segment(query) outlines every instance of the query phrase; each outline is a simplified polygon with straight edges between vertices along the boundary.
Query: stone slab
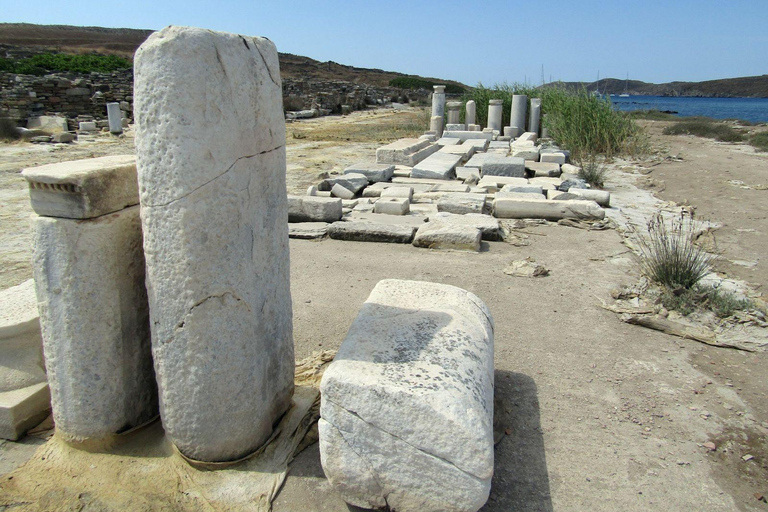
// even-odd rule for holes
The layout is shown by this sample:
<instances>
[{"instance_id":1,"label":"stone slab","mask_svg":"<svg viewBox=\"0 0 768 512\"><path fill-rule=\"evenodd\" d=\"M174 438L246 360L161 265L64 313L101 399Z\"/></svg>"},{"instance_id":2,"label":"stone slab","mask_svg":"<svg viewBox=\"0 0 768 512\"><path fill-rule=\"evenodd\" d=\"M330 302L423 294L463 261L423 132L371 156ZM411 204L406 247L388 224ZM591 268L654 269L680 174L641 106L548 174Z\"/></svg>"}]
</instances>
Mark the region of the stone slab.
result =
<instances>
[{"instance_id":1,"label":"stone slab","mask_svg":"<svg viewBox=\"0 0 768 512\"><path fill-rule=\"evenodd\" d=\"M139 195L136 164L136 158L132 155L119 155L63 162L24 169L21 174L29 184L30 196L33 210L39 215L75 219L89 219L110 213L139 203Z\"/></svg>"},{"instance_id":2,"label":"stone slab","mask_svg":"<svg viewBox=\"0 0 768 512\"><path fill-rule=\"evenodd\" d=\"M341 219L342 213L342 200L337 198L330 198L314 196L288 196L288 223L294 223L317 222L331 223Z\"/></svg>"},{"instance_id":3,"label":"stone slab","mask_svg":"<svg viewBox=\"0 0 768 512\"><path fill-rule=\"evenodd\" d=\"M500 191L501 192L523 193L528 194L532 194L542 196L544 193L542 187L537 185L525 185L521 186L515 185L504 185Z\"/></svg>"},{"instance_id":4,"label":"stone slab","mask_svg":"<svg viewBox=\"0 0 768 512\"><path fill-rule=\"evenodd\" d=\"M532 147L515 145L513 144L511 147L511 156L522 158L529 161L538 161L540 157L539 149L537 147L531 146Z\"/></svg>"},{"instance_id":5,"label":"stone slab","mask_svg":"<svg viewBox=\"0 0 768 512\"><path fill-rule=\"evenodd\" d=\"M440 212L429 216L429 223L438 222L453 225L468 226L481 230L482 240L496 241L501 239L499 221L491 215L477 213L459 214L455 214L447 212Z\"/></svg>"},{"instance_id":6,"label":"stone slab","mask_svg":"<svg viewBox=\"0 0 768 512\"><path fill-rule=\"evenodd\" d=\"M561 152L549 152L545 153L540 153L540 162L549 162L556 163L562 165L567 162L566 155Z\"/></svg>"},{"instance_id":7,"label":"stone slab","mask_svg":"<svg viewBox=\"0 0 768 512\"><path fill-rule=\"evenodd\" d=\"M285 118L282 106L282 88L277 50L268 39L172 25L150 35L134 55L134 113L136 117L136 141L152 326L153 354L166 434L186 457L204 461L231 461L255 452L272 434L274 424L292 404L294 366L285 152Z\"/></svg>"},{"instance_id":8,"label":"stone slab","mask_svg":"<svg viewBox=\"0 0 768 512\"><path fill-rule=\"evenodd\" d=\"M27 120L27 129L34 130L40 130L47 133L67 132L68 128L67 120L65 117L55 116L41 116L37 117L32 117Z\"/></svg>"},{"instance_id":9,"label":"stone slab","mask_svg":"<svg viewBox=\"0 0 768 512\"><path fill-rule=\"evenodd\" d=\"M526 176L524 159L517 157L507 157L505 158L491 159L484 162L481 168L483 176L493 176L516 177L524 178Z\"/></svg>"},{"instance_id":10,"label":"stone slab","mask_svg":"<svg viewBox=\"0 0 768 512\"><path fill-rule=\"evenodd\" d=\"M437 184L432 187L431 192L453 192L466 193L470 191L470 187L461 183L449 182L442 184Z\"/></svg>"},{"instance_id":11,"label":"stone slab","mask_svg":"<svg viewBox=\"0 0 768 512\"><path fill-rule=\"evenodd\" d=\"M466 146L463 144L458 145L454 145L442 147L439 152L444 153L452 154L460 156L462 160L467 160L474 154L476 150L474 146Z\"/></svg>"},{"instance_id":12,"label":"stone slab","mask_svg":"<svg viewBox=\"0 0 768 512\"><path fill-rule=\"evenodd\" d=\"M447 123L445 126L445 130L456 131L466 131L467 127L467 125L462 123Z\"/></svg>"},{"instance_id":13,"label":"stone slab","mask_svg":"<svg viewBox=\"0 0 768 512\"><path fill-rule=\"evenodd\" d=\"M466 180L473 176L477 177L479 181L480 176L480 172L479 168L473 167L468 167L462 166L460 167L456 167L455 171L457 179Z\"/></svg>"},{"instance_id":14,"label":"stone slab","mask_svg":"<svg viewBox=\"0 0 768 512\"><path fill-rule=\"evenodd\" d=\"M393 176L396 167L392 164L383 164L372 162L358 162L344 169L344 174L360 174L365 176L370 183L383 182L389 181Z\"/></svg>"},{"instance_id":15,"label":"stone slab","mask_svg":"<svg viewBox=\"0 0 768 512\"><path fill-rule=\"evenodd\" d=\"M482 213L486 203L485 195L467 193L463 194L459 193L450 193L438 199L437 206L439 212L447 212L457 214L478 213Z\"/></svg>"},{"instance_id":16,"label":"stone slab","mask_svg":"<svg viewBox=\"0 0 768 512\"><path fill-rule=\"evenodd\" d=\"M381 192L380 197L383 198L405 198L409 200L409 201L413 199L413 193L414 195L413 187L407 186L393 186L385 189Z\"/></svg>"},{"instance_id":17,"label":"stone slab","mask_svg":"<svg viewBox=\"0 0 768 512\"><path fill-rule=\"evenodd\" d=\"M605 217L605 212L593 201L560 201L543 199L520 199L499 197L494 199L493 206L493 215L498 218L537 218L555 221L562 219L601 220Z\"/></svg>"},{"instance_id":18,"label":"stone slab","mask_svg":"<svg viewBox=\"0 0 768 512\"><path fill-rule=\"evenodd\" d=\"M413 178L442 179L446 180L451 179L455 176L455 168L461 160L461 156L439 152L433 154L414 166L411 176Z\"/></svg>"},{"instance_id":19,"label":"stone slab","mask_svg":"<svg viewBox=\"0 0 768 512\"><path fill-rule=\"evenodd\" d=\"M317 239L325 237L327 234L329 223L323 222L301 222L299 223L291 223L288 225L289 229L289 238L304 239Z\"/></svg>"},{"instance_id":20,"label":"stone slab","mask_svg":"<svg viewBox=\"0 0 768 512\"><path fill-rule=\"evenodd\" d=\"M538 162L529 160L525 160L525 164L526 170L535 177L559 177L561 174L560 164L549 162Z\"/></svg>"},{"instance_id":21,"label":"stone slab","mask_svg":"<svg viewBox=\"0 0 768 512\"><path fill-rule=\"evenodd\" d=\"M377 242L390 243L411 243L416 229L414 226L397 225L391 225L361 221L339 221L330 225L328 229L328 235L333 239L349 241Z\"/></svg>"},{"instance_id":22,"label":"stone slab","mask_svg":"<svg viewBox=\"0 0 768 512\"><path fill-rule=\"evenodd\" d=\"M434 249L441 249L460 250L477 252L480 250L481 234L480 230L471 226L460 225L436 222L429 222L418 228L413 241L415 247Z\"/></svg>"},{"instance_id":23,"label":"stone slab","mask_svg":"<svg viewBox=\"0 0 768 512\"><path fill-rule=\"evenodd\" d=\"M376 149L376 159L377 163L413 166L439 150L440 146L427 140L421 139L405 138Z\"/></svg>"},{"instance_id":24,"label":"stone slab","mask_svg":"<svg viewBox=\"0 0 768 512\"><path fill-rule=\"evenodd\" d=\"M444 146L459 145L461 141L461 139L457 137L456 138L443 136L435 142L439 145Z\"/></svg>"},{"instance_id":25,"label":"stone slab","mask_svg":"<svg viewBox=\"0 0 768 512\"><path fill-rule=\"evenodd\" d=\"M490 142L493 138L493 133L488 133L480 131L445 131L443 134L444 137L458 138L464 141L471 139L484 139Z\"/></svg>"},{"instance_id":26,"label":"stone slab","mask_svg":"<svg viewBox=\"0 0 768 512\"><path fill-rule=\"evenodd\" d=\"M428 511L475 512L487 501L493 470L493 321L489 310L475 294L449 285L409 281L386 280L378 283L362 307L336 357L324 374L321 385L320 453L324 471L332 486L350 504L367 508L389 508L403 512Z\"/></svg>"},{"instance_id":27,"label":"stone slab","mask_svg":"<svg viewBox=\"0 0 768 512\"><path fill-rule=\"evenodd\" d=\"M343 175L330 177L325 179L318 184L318 191L331 191L336 184L342 186L354 194L356 194L368 185L369 181L366 175L358 173L347 173Z\"/></svg>"}]
</instances>

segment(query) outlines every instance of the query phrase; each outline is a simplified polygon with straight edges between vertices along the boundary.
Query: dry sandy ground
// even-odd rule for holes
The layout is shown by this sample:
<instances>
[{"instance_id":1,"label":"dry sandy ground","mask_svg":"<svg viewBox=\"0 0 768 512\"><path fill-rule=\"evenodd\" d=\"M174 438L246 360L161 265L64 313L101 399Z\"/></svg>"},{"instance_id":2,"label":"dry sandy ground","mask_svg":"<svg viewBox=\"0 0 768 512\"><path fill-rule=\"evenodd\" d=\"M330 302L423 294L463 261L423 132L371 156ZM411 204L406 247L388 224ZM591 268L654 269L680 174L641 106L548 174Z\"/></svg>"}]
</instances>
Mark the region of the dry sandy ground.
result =
<instances>
[{"instance_id":1,"label":"dry sandy ground","mask_svg":"<svg viewBox=\"0 0 768 512\"><path fill-rule=\"evenodd\" d=\"M488 243L480 253L442 252L391 244L294 240L290 241L296 354L298 359L318 350L338 348L364 299L379 280L389 277L449 283L474 292L489 305L495 320L496 397L507 434L498 445L491 497L483 511L531 510L637 511L654 510L768 510L755 494L768 494L768 357L765 352L752 353L712 347L622 323L616 315L599 307L600 299L610 300L610 290L639 279L638 264L616 231L586 231L552 224L524 229L529 246L516 246L501 242ZM768 183L768 156L754 153L751 148L688 137L659 136L659 122L650 127L654 143L681 157L638 173L652 162L625 163L624 171L613 169L607 188L651 178L662 199L695 204L698 213L724 224L715 234L724 255L719 269L762 287L765 283L767 233L765 191L740 188L726 182L734 178L748 185ZM11 286L29 277L26 192L15 171L26 165L131 150L130 137L120 140L66 148L53 152L22 145L0 147L0 263L0 286ZM300 454L291 466L289 476L273 507L277 511L347 511L347 506L331 491L320 466L316 443ZM373 155L377 143L320 143L289 139L289 188L298 193L321 173ZM507 276L502 269L511 261L530 257L551 270L549 277L530 279ZM31 455L31 446L40 441L27 438L27 444L5 443L0 449L0 473L5 473ZM347 118L326 118L313 123L355 123L363 113ZM709 440L717 444L714 453L701 445Z\"/></svg>"}]
</instances>

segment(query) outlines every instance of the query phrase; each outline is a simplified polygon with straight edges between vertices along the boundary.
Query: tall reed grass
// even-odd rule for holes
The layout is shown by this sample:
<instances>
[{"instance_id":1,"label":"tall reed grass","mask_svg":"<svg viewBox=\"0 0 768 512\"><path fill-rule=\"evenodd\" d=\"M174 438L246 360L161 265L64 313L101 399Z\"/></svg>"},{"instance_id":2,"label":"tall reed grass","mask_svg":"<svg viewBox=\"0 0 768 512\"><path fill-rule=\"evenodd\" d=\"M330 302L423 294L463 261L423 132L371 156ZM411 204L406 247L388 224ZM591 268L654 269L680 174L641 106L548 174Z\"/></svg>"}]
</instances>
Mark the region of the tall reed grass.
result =
<instances>
[{"instance_id":1,"label":"tall reed grass","mask_svg":"<svg viewBox=\"0 0 768 512\"><path fill-rule=\"evenodd\" d=\"M477 123L487 125L488 103L490 99L503 99L503 126L509 125L512 96L516 94L524 94L530 98L542 98L542 125L548 129L549 134L562 148L570 150L574 160L579 161L599 155L610 157L622 154L635 154L643 152L647 149L647 140L642 129L628 116L613 109L609 99L592 95L584 89L572 91L556 86L537 88L516 84L502 83L489 88L480 84L463 97L464 101L475 100L477 110Z\"/></svg>"}]
</instances>

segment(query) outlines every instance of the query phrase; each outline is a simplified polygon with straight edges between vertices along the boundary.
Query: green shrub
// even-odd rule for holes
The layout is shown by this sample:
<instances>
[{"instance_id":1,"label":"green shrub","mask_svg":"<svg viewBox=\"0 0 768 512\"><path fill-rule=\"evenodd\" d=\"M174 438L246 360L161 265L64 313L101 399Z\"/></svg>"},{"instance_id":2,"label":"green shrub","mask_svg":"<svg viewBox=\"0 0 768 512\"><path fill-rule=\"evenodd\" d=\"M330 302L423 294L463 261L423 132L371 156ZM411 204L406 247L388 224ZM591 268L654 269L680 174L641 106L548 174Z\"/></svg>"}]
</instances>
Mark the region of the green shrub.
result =
<instances>
[{"instance_id":1,"label":"green shrub","mask_svg":"<svg viewBox=\"0 0 768 512\"><path fill-rule=\"evenodd\" d=\"M758 151L768 151L768 132L763 132L754 134L750 137L749 142Z\"/></svg>"},{"instance_id":2,"label":"green shrub","mask_svg":"<svg viewBox=\"0 0 768 512\"><path fill-rule=\"evenodd\" d=\"M724 291L716 287L698 285L691 289L681 289L673 290L665 288L660 295L661 303L666 309L676 311L685 317L698 309L712 311L718 318L728 318L738 311L745 311L753 308L754 304L751 300L738 297L732 293Z\"/></svg>"},{"instance_id":3,"label":"green shrub","mask_svg":"<svg viewBox=\"0 0 768 512\"><path fill-rule=\"evenodd\" d=\"M127 68L133 66L129 60L113 55L79 54L75 55L46 53L32 56L28 58L16 60L0 58L0 71L11 72L19 74L41 75L53 72L67 72L80 73L101 72L105 73Z\"/></svg>"},{"instance_id":4,"label":"green shrub","mask_svg":"<svg viewBox=\"0 0 768 512\"><path fill-rule=\"evenodd\" d=\"M654 109L648 110L641 110L629 111L625 112L625 115L633 119L652 120L657 120L666 121L680 119L677 115L666 112L664 112Z\"/></svg>"},{"instance_id":5,"label":"green shrub","mask_svg":"<svg viewBox=\"0 0 768 512\"><path fill-rule=\"evenodd\" d=\"M390 79L389 86L405 89L410 89L414 90L419 89L425 89L432 90L434 85L442 85L441 83L416 77L399 77L391 80ZM465 89L459 86L452 84L446 84L445 92L451 94L465 94Z\"/></svg>"},{"instance_id":6,"label":"green shrub","mask_svg":"<svg viewBox=\"0 0 768 512\"><path fill-rule=\"evenodd\" d=\"M647 224L647 237L639 235L636 239L641 249L641 265L646 276L653 281L672 289L684 288L689 290L700 281L710 270L715 257L693 243L696 237L693 218L682 213L678 219L672 220L669 227L661 214L656 214Z\"/></svg>"},{"instance_id":7,"label":"green shrub","mask_svg":"<svg viewBox=\"0 0 768 512\"><path fill-rule=\"evenodd\" d=\"M693 135L725 142L740 142L744 140L743 133L726 124L704 118L699 119L687 119L667 127L662 131L666 135Z\"/></svg>"}]
</instances>

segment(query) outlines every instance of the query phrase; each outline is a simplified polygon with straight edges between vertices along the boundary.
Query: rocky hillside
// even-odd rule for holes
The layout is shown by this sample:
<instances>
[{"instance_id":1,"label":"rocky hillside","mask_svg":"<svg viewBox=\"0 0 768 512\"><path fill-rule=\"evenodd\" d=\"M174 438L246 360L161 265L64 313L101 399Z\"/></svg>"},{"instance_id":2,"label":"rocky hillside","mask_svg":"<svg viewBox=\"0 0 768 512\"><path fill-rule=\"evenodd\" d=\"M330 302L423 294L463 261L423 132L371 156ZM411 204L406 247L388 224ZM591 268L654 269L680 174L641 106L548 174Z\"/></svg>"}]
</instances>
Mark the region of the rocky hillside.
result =
<instances>
[{"instance_id":1,"label":"rocky hillside","mask_svg":"<svg viewBox=\"0 0 768 512\"><path fill-rule=\"evenodd\" d=\"M562 82L566 87L574 89L585 87L590 91L595 91L599 87L600 93L615 94L621 94L625 92L625 88L628 93L634 95L709 97L733 97L768 98L768 75L744 77L696 82L674 82L659 84L648 83L635 80L627 80L610 78L602 79L598 82Z\"/></svg>"},{"instance_id":2,"label":"rocky hillside","mask_svg":"<svg viewBox=\"0 0 768 512\"><path fill-rule=\"evenodd\" d=\"M43 50L68 53L91 53L112 54L130 58L138 47L153 31L149 30L104 28L100 27L81 27L57 25L39 25L19 23L0 23L0 57L23 57L31 52ZM286 53L279 53L281 72L283 78L325 81L336 80L382 87L387 87L393 78L414 76L377 69L357 68L330 61L320 62L310 58ZM464 84L430 77L415 77L432 82L457 85L466 89Z\"/></svg>"}]
</instances>

